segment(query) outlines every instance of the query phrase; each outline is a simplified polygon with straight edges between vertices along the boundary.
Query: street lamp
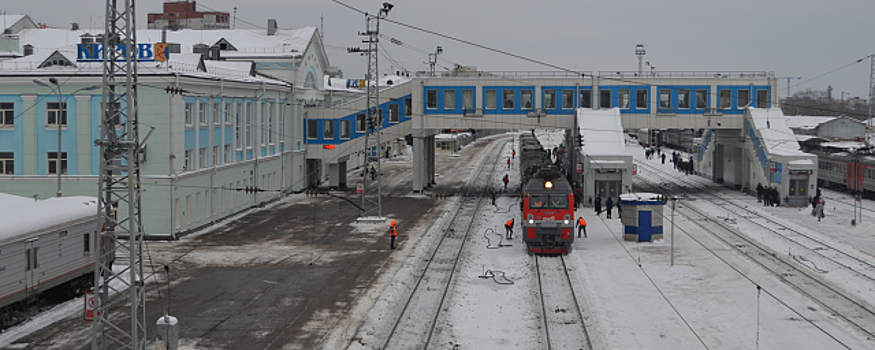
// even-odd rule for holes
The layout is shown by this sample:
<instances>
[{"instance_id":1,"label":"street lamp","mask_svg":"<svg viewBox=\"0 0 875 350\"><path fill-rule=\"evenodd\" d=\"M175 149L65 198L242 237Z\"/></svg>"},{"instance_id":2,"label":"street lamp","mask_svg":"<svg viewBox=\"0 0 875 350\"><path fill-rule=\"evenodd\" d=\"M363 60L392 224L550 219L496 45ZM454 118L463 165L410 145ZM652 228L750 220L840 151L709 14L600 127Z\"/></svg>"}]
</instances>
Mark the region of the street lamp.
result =
<instances>
[{"instance_id":1,"label":"street lamp","mask_svg":"<svg viewBox=\"0 0 875 350\"><path fill-rule=\"evenodd\" d=\"M66 119L66 102L69 97L80 91L87 91L102 88L98 85L94 85L77 89L65 98L61 99L61 85L55 77L50 77L49 82L53 85L50 85L40 79L33 79L33 82L37 85L50 88L54 92L56 93L60 110L55 120L58 126L58 152L56 156L57 190L57 197L62 197L61 182L61 177L62 169L61 165L62 143L62 127L61 118Z\"/></svg>"}]
</instances>

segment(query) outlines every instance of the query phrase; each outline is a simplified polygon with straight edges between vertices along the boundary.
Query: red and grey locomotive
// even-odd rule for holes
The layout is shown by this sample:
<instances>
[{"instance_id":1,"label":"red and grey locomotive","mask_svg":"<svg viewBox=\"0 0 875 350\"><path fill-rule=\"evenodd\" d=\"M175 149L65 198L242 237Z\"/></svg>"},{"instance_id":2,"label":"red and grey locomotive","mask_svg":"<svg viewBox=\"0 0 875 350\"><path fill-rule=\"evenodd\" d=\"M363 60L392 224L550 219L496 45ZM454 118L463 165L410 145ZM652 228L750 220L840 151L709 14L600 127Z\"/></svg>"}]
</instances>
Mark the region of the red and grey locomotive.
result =
<instances>
[{"instance_id":1,"label":"red and grey locomotive","mask_svg":"<svg viewBox=\"0 0 875 350\"><path fill-rule=\"evenodd\" d=\"M564 254L570 251L574 238L573 232L574 226L574 201L572 188L559 169L551 164L551 159L534 136L524 134L521 138L521 161L520 165L522 184L522 219L523 240L531 253L548 254Z\"/></svg>"}]
</instances>

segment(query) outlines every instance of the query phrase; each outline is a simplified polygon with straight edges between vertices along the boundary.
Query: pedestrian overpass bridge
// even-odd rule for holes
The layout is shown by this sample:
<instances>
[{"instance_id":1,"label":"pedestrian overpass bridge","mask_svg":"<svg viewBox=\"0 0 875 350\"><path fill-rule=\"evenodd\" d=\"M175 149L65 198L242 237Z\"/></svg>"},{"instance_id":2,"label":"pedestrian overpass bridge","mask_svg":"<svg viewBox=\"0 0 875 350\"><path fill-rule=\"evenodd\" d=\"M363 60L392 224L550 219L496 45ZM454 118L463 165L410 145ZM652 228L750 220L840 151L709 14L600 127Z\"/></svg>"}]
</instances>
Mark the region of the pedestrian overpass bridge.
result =
<instances>
[{"instance_id":1,"label":"pedestrian overpass bridge","mask_svg":"<svg viewBox=\"0 0 875 350\"><path fill-rule=\"evenodd\" d=\"M371 157L398 151L397 140L404 138L413 143L414 159L413 191L422 191L434 183L434 136L446 129L500 130L598 128L598 125L575 125L575 110L619 108L623 129L693 129L706 131L701 144L697 145L696 171L719 182L728 182L749 189L750 183L774 181L768 174L774 171L766 139L761 136L746 107L778 113L778 81L772 72L658 72L641 76L635 72L610 72L581 74L537 72L468 72L455 75L416 77L409 81L389 87L381 88L377 115L381 115L381 150L367 150ZM331 187L346 187L346 169L363 164L367 100L363 97L343 104L325 108L307 108L304 112L309 181L312 186L327 177ZM734 173L751 167L733 167L730 162L739 162L748 157L748 163L768 164L770 168L760 172ZM755 147L753 136L761 140Z\"/></svg>"}]
</instances>

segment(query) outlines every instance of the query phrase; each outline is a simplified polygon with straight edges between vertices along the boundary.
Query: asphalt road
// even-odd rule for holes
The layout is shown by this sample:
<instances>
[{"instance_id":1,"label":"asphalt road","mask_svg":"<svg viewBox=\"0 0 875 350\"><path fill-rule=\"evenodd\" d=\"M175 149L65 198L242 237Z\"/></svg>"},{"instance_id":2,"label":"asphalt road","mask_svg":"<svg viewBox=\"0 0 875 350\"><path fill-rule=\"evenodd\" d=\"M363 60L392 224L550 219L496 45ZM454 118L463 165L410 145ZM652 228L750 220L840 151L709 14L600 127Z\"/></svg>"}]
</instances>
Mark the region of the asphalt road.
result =
<instances>
[{"instance_id":1,"label":"asphalt road","mask_svg":"<svg viewBox=\"0 0 875 350\"><path fill-rule=\"evenodd\" d=\"M147 339L151 345L155 339L155 321L166 312L179 319L180 346L199 349L317 349L330 329L347 326L340 323L357 298L362 297L384 269L390 255L403 253L408 236L426 231L430 224L442 211L437 210L444 201L430 196L411 196L412 162L390 161L383 164L383 215L398 222L398 250L391 251L385 225L356 224L357 209L345 201L324 196L313 197L297 194L279 204L259 210L207 232L194 234L173 242L148 242L147 274L153 270L155 274L147 283ZM91 325L77 316L62 320L10 345L7 349L91 349ZM484 149L486 141L480 141L463 149L461 158L451 158L439 154L436 158L437 185L425 193L451 193L462 184L442 180L440 174L456 174L451 178L465 178L456 175L469 172L468 161ZM127 310L116 310L113 314L126 318ZM352 192L339 194L356 198ZM167 265L170 276L162 268Z\"/></svg>"}]
</instances>

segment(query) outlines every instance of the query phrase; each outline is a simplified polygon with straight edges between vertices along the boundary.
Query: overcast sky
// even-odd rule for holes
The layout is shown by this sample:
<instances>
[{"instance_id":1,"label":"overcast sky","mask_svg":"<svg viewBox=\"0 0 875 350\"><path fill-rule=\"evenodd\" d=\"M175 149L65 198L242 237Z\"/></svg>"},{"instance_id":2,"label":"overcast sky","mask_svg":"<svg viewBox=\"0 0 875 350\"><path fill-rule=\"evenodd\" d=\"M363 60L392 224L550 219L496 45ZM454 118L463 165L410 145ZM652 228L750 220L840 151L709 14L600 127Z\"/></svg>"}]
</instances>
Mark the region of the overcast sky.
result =
<instances>
[{"instance_id":1,"label":"overcast sky","mask_svg":"<svg viewBox=\"0 0 875 350\"><path fill-rule=\"evenodd\" d=\"M636 44L644 44L647 53L645 58L659 71L771 71L780 77L803 77L790 81L792 92L808 88L822 91L832 84L834 97L868 97L871 61L854 62L875 52L875 20L875 0L806 1L790 0L736 0L732 1L678 0L647 1L641 0L548 0L530 1L508 0L395 0L389 19L569 69L581 71L637 71ZM203 0L198 2L198 9L233 12L237 6L236 27L265 30L267 19L275 18L281 28L322 27L319 17L324 17L324 39L331 64L342 69L347 78L361 78L367 69L365 58L346 53L346 48L363 45L357 33L365 30L364 16L330 0ZM409 71L427 70L428 52L444 47L438 64L449 69L455 64L475 66L482 70L555 70L387 22L381 22L381 34L403 41L404 47L382 40L383 51ZM103 22L105 0L17 0L3 2L0 7L9 14L28 14L34 21L65 28L75 21L83 27ZM163 0L137 1L138 27L146 28L146 13L161 13ZM382 0L343 0L351 6L374 14L382 5ZM381 56L381 73L401 69L387 58ZM780 97L785 96L787 79L782 79Z\"/></svg>"}]
</instances>

